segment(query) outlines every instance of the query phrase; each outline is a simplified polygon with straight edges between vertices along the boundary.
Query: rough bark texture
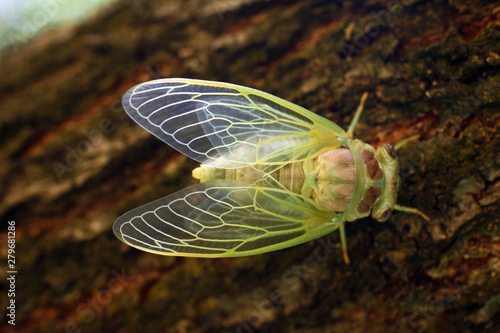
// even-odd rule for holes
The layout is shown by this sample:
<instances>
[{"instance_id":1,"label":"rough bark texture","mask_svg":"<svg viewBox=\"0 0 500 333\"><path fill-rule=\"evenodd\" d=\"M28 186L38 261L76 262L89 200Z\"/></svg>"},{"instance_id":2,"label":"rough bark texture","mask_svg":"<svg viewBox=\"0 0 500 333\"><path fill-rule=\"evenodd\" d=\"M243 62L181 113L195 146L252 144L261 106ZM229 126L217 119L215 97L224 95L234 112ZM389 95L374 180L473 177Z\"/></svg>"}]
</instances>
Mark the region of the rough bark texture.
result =
<instances>
[{"instance_id":1,"label":"rough bark texture","mask_svg":"<svg viewBox=\"0 0 500 333\"><path fill-rule=\"evenodd\" d=\"M9 325L3 314L0 331L39 332L451 332L498 332L500 328L500 171L499 139L500 81L500 2L482 0L414 1L259 1L255 0L185 1L120 1L82 25L53 32L4 56L0 63L0 157L2 234L7 231L6 221L16 222L16 327ZM119 106L122 94L134 84L158 77L186 77L224 81L261 89L308 108L346 128L363 91L371 93L354 136L374 145L398 142L414 134L421 137L400 151L402 182L398 203L419 208L431 217L430 223L415 215L396 213L383 225L369 218L348 224L347 231L351 265L343 264L337 233L284 251L251 257L227 260L169 258L143 253L121 243L110 230L115 219L128 210L175 191L191 183L190 169L197 165L169 148L130 120ZM1 274L2 295L0 303L4 313L9 301L6 269ZM6 238L2 237L2 260L6 263Z\"/></svg>"}]
</instances>

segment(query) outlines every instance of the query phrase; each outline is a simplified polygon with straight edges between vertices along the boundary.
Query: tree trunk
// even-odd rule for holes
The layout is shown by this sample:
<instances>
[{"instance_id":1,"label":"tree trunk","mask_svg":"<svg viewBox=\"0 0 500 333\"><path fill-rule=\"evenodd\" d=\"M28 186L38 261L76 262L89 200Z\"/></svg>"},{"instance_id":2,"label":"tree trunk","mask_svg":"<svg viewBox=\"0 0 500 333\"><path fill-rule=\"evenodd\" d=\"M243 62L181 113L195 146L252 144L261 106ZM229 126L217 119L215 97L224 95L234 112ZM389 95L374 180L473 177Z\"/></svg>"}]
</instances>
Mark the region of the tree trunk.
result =
<instances>
[{"instance_id":1,"label":"tree trunk","mask_svg":"<svg viewBox=\"0 0 500 333\"><path fill-rule=\"evenodd\" d=\"M51 32L4 55L0 63L1 193L0 212L3 221L15 221L15 266L3 271L2 290L13 289L7 270L15 271L15 296L1 297L0 305L4 309L15 299L15 327L6 322L13 318L4 316L0 328L3 332L348 332L498 332L500 328L500 171L499 111L500 107L500 1L418 1L257 1L158 1L120 1L82 25ZM187 77L229 82L259 89L294 102L346 128L363 92L370 93L354 136L375 146L388 142L394 144L415 134L420 137L399 151L402 181L398 199L400 205L416 207L431 217L430 223L415 215L396 212L382 225L369 217L348 224L346 228L351 265L344 264L337 233L283 251L237 259L192 259L158 256L141 252L123 244L112 234L112 223L122 213L194 183L189 172L196 165L142 129L126 116L119 101L124 92L135 84L160 77ZM7 238L2 239L2 260L7 261Z\"/></svg>"}]
</instances>

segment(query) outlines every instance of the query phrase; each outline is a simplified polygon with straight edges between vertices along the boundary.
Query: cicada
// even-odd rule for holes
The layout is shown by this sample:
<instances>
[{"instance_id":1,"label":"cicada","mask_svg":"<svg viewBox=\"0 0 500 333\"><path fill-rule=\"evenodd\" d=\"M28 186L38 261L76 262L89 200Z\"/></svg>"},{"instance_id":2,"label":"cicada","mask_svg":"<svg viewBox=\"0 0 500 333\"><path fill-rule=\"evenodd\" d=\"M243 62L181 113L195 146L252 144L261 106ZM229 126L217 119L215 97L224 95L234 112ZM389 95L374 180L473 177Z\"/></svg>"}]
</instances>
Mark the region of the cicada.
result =
<instances>
[{"instance_id":1,"label":"cicada","mask_svg":"<svg viewBox=\"0 0 500 333\"><path fill-rule=\"evenodd\" d=\"M127 244L141 250L163 255L213 258L247 256L287 248L328 234L339 228L344 260L349 263L344 224L370 215L380 222L387 220L393 210L425 215L416 209L395 204L399 187L398 162L395 148L386 143L377 149L353 137L354 129L363 109L365 94L347 131L330 121L290 102L261 91L228 83L176 78L150 81L134 86L123 97L123 106L128 115L142 127L181 153L202 164L193 171L193 177L199 179L199 183L132 210L119 217L112 228L117 237Z\"/></svg>"}]
</instances>

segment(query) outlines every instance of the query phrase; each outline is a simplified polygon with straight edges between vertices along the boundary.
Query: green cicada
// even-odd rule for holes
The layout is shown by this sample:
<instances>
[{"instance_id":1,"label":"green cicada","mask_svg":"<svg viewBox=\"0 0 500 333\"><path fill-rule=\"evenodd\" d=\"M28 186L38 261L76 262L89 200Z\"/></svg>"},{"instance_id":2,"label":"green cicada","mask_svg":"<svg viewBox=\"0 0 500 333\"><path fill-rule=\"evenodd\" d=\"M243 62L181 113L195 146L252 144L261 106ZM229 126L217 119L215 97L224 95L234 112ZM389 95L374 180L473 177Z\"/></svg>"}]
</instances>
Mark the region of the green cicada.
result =
<instances>
[{"instance_id":1,"label":"green cicada","mask_svg":"<svg viewBox=\"0 0 500 333\"><path fill-rule=\"evenodd\" d=\"M395 149L387 143L377 149L351 136L362 111L365 94L347 132L335 124L299 106L261 91L226 83L186 79L159 79L132 87L123 97L123 105L128 115L142 127L185 155L201 163L192 173L201 182L130 211L119 217L113 227L116 236L127 244L145 251L163 255L213 258L247 256L286 248L326 235L339 228L345 261L348 261L344 224L369 215L379 221L386 221L393 209L427 216L416 209L396 205L396 198L399 185L398 162Z\"/></svg>"}]
</instances>

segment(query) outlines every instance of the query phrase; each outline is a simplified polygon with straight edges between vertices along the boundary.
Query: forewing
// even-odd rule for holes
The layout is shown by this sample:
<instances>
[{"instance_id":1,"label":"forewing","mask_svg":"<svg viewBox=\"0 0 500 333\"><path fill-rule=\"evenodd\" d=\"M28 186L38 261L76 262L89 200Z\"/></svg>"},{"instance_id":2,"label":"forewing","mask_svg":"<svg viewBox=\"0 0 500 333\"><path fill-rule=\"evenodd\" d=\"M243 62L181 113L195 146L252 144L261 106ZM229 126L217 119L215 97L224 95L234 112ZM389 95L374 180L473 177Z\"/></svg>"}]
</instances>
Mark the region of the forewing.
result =
<instances>
[{"instance_id":1,"label":"forewing","mask_svg":"<svg viewBox=\"0 0 500 333\"><path fill-rule=\"evenodd\" d=\"M250 185L241 181L225 180L217 180L197 184L128 212L117 219L113 227L115 234L123 241L132 246L145 251L165 255L199 257L232 257L252 255L286 248L327 234L339 227L337 222L332 222L335 218L335 213L322 211L311 201L291 192L278 188L261 187L255 184Z\"/></svg>"},{"instance_id":2,"label":"forewing","mask_svg":"<svg viewBox=\"0 0 500 333\"><path fill-rule=\"evenodd\" d=\"M130 89L123 97L123 106L131 118L144 128L177 150L198 162L224 168L235 168L251 165L277 165L304 160L316 155L322 150L337 148L346 137L346 133L337 125L301 107L269 94L253 89L226 83L185 79L160 79L141 84Z\"/></svg>"}]
</instances>

